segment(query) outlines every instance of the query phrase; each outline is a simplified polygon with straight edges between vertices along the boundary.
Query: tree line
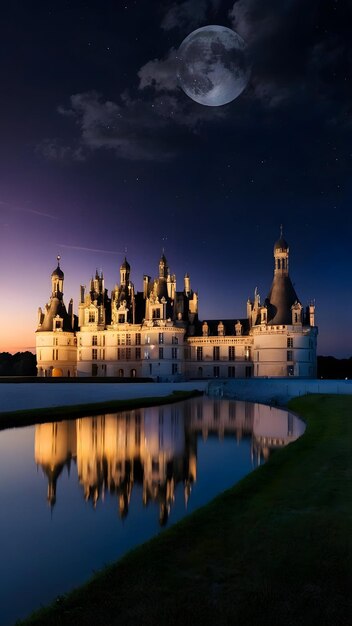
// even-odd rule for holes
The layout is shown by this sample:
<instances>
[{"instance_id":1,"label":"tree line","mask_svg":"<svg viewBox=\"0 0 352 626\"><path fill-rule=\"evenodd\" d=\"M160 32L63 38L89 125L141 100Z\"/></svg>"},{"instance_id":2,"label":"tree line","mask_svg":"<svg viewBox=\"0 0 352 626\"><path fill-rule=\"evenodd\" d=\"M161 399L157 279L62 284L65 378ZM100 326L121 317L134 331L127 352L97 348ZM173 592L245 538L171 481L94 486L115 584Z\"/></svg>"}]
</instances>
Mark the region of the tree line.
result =
<instances>
[{"instance_id":1,"label":"tree line","mask_svg":"<svg viewBox=\"0 0 352 626\"><path fill-rule=\"evenodd\" d=\"M36 367L36 355L28 351L24 352L18 352L13 355L7 352L0 353L0 376L36 376L37 372ZM318 370L316 377L326 379L352 379L352 356L348 359L337 359L331 356L318 356L317 361Z\"/></svg>"}]
</instances>

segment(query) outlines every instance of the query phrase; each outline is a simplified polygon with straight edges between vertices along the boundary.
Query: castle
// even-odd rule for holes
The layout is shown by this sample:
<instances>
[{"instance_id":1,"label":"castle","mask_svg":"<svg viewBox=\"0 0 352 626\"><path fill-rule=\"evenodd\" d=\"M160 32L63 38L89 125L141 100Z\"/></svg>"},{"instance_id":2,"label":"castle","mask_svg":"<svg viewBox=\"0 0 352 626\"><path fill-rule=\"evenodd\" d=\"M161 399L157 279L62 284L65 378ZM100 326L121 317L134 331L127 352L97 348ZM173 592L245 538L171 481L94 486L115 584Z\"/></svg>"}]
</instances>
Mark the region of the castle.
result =
<instances>
[{"instance_id":1,"label":"castle","mask_svg":"<svg viewBox=\"0 0 352 626\"><path fill-rule=\"evenodd\" d=\"M160 257L158 276L153 280L146 274L143 279L143 291L137 292L130 279L131 269L126 257L120 268L120 279L109 295L105 287L103 274L97 271L91 281L88 293L82 285L77 317L74 313L72 299L67 309L63 301L64 274L60 266L60 256L56 268L51 274L52 292L44 311L39 307L36 343L38 376L107 376L149 378L160 381L172 381L199 378L297 377L316 378L316 354L318 329L315 325L315 305L311 304L304 308L298 298L289 275L289 248L281 230L280 238L274 243L274 276L268 296L262 305L256 290L253 301L247 300L247 317L243 319L211 320L200 322L198 315L198 295L191 288L190 276L186 273L182 291L177 291L175 274L171 274L164 254Z\"/></svg>"}]
</instances>

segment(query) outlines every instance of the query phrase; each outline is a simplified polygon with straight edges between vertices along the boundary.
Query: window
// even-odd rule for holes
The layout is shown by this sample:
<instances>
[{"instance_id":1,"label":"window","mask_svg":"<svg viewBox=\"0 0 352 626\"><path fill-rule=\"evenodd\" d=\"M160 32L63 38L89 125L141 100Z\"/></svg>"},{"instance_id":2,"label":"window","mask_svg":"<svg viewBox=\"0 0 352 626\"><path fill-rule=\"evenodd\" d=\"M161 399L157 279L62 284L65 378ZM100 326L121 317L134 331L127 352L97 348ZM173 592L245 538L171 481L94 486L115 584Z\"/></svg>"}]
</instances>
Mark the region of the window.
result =
<instances>
[{"instance_id":1,"label":"window","mask_svg":"<svg viewBox=\"0 0 352 626\"><path fill-rule=\"evenodd\" d=\"M92 376L95 377L98 375L98 365L96 364L92 364Z\"/></svg>"},{"instance_id":2,"label":"window","mask_svg":"<svg viewBox=\"0 0 352 626\"><path fill-rule=\"evenodd\" d=\"M292 361L293 359L293 352L292 350L288 350L287 353L287 361Z\"/></svg>"},{"instance_id":3,"label":"window","mask_svg":"<svg viewBox=\"0 0 352 626\"><path fill-rule=\"evenodd\" d=\"M131 358L131 348L127 347L129 348L126 348L126 360L130 360Z\"/></svg>"},{"instance_id":4,"label":"window","mask_svg":"<svg viewBox=\"0 0 352 626\"><path fill-rule=\"evenodd\" d=\"M178 365L177 363L173 363L172 366L172 374L177 374L178 372Z\"/></svg>"},{"instance_id":5,"label":"window","mask_svg":"<svg viewBox=\"0 0 352 626\"><path fill-rule=\"evenodd\" d=\"M288 337L287 340L287 348L293 348L293 339L292 337Z\"/></svg>"},{"instance_id":6,"label":"window","mask_svg":"<svg viewBox=\"0 0 352 626\"><path fill-rule=\"evenodd\" d=\"M92 360L97 360L97 350L98 349L94 348L92 350Z\"/></svg>"},{"instance_id":7,"label":"window","mask_svg":"<svg viewBox=\"0 0 352 626\"><path fill-rule=\"evenodd\" d=\"M131 334L126 334L126 345L130 346L131 344Z\"/></svg>"},{"instance_id":8,"label":"window","mask_svg":"<svg viewBox=\"0 0 352 626\"><path fill-rule=\"evenodd\" d=\"M220 358L220 347L218 346L214 346L213 349L213 360L219 360Z\"/></svg>"},{"instance_id":9,"label":"window","mask_svg":"<svg viewBox=\"0 0 352 626\"><path fill-rule=\"evenodd\" d=\"M197 347L196 350L196 357L197 361L202 361L203 357L203 348L201 347Z\"/></svg>"},{"instance_id":10,"label":"window","mask_svg":"<svg viewBox=\"0 0 352 626\"><path fill-rule=\"evenodd\" d=\"M235 346L229 346L228 353L228 355L229 361L234 361L235 359Z\"/></svg>"},{"instance_id":11,"label":"window","mask_svg":"<svg viewBox=\"0 0 352 626\"><path fill-rule=\"evenodd\" d=\"M137 346L141 345L141 333L136 333L135 338L135 345Z\"/></svg>"},{"instance_id":12,"label":"window","mask_svg":"<svg viewBox=\"0 0 352 626\"><path fill-rule=\"evenodd\" d=\"M89 313L89 317L88 319L89 323L94 323L95 321L95 313L94 311L90 311Z\"/></svg>"},{"instance_id":13,"label":"window","mask_svg":"<svg viewBox=\"0 0 352 626\"><path fill-rule=\"evenodd\" d=\"M136 360L140 360L141 358L141 348L136 348L135 352L135 356Z\"/></svg>"},{"instance_id":14,"label":"window","mask_svg":"<svg viewBox=\"0 0 352 626\"><path fill-rule=\"evenodd\" d=\"M172 359L177 359L178 357L178 349L176 348L172 348Z\"/></svg>"},{"instance_id":15,"label":"window","mask_svg":"<svg viewBox=\"0 0 352 626\"><path fill-rule=\"evenodd\" d=\"M98 345L97 340L97 336L95 335L93 336L92 337L92 346L96 346Z\"/></svg>"},{"instance_id":16,"label":"window","mask_svg":"<svg viewBox=\"0 0 352 626\"><path fill-rule=\"evenodd\" d=\"M159 350L159 359L163 359L164 357L164 351L162 347L160 347Z\"/></svg>"},{"instance_id":17,"label":"window","mask_svg":"<svg viewBox=\"0 0 352 626\"><path fill-rule=\"evenodd\" d=\"M177 336L173 336L172 339L172 344L174 345L178 345L178 338Z\"/></svg>"},{"instance_id":18,"label":"window","mask_svg":"<svg viewBox=\"0 0 352 626\"><path fill-rule=\"evenodd\" d=\"M124 323L125 321L125 314L121 314L121 312L118 316L118 323Z\"/></svg>"},{"instance_id":19,"label":"window","mask_svg":"<svg viewBox=\"0 0 352 626\"><path fill-rule=\"evenodd\" d=\"M246 366L245 373L245 377L247 378L251 378L252 374L252 370L251 366Z\"/></svg>"},{"instance_id":20,"label":"window","mask_svg":"<svg viewBox=\"0 0 352 626\"><path fill-rule=\"evenodd\" d=\"M294 367L293 365L289 365L287 368L287 372L288 376L293 376L294 374Z\"/></svg>"},{"instance_id":21,"label":"window","mask_svg":"<svg viewBox=\"0 0 352 626\"><path fill-rule=\"evenodd\" d=\"M246 346L245 349L245 359L246 361L250 360L251 355L250 351L250 347Z\"/></svg>"},{"instance_id":22,"label":"window","mask_svg":"<svg viewBox=\"0 0 352 626\"><path fill-rule=\"evenodd\" d=\"M219 366L214 366L213 371L214 378L215 377L219 377L220 373L220 369Z\"/></svg>"},{"instance_id":23,"label":"window","mask_svg":"<svg viewBox=\"0 0 352 626\"><path fill-rule=\"evenodd\" d=\"M159 344L163 344L164 342L164 333L159 333Z\"/></svg>"},{"instance_id":24,"label":"window","mask_svg":"<svg viewBox=\"0 0 352 626\"><path fill-rule=\"evenodd\" d=\"M118 360L124 360L125 358L125 348L118 348Z\"/></svg>"},{"instance_id":25,"label":"window","mask_svg":"<svg viewBox=\"0 0 352 626\"><path fill-rule=\"evenodd\" d=\"M235 367L233 366L229 366L228 369L228 377L231 378L235 378Z\"/></svg>"},{"instance_id":26,"label":"window","mask_svg":"<svg viewBox=\"0 0 352 626\"><path fill-rule=\"evenodd\" d=\"M159 308L157 309L153 309L152 314L152 318L155 319L160 319L160 310Z\"/></svg>"}]
</instances>

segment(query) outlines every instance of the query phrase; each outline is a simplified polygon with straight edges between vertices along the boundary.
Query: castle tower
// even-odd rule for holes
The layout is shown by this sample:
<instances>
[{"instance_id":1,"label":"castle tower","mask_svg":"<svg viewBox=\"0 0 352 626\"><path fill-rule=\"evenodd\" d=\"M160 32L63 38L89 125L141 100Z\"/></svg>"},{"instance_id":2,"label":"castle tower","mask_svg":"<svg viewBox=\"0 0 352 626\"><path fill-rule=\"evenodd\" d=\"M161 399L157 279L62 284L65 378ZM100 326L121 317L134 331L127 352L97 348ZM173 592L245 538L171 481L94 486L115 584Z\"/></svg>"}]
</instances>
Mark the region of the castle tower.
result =
<instances>
[{"instance_id":1,"label":"castle tower","mask_svg":"<svg viewBox=\"0 0 352 626\"><path fill-rule=\"evenodd\" d=\"M168 267L166 258L164 254L165 253L163 253L160 259L159 264L159 278L164 278L166 279L168 275Z\"/></svg>"},{"instance_id":2,"label":"castle tower","mask_svg":"<svg viewBox=\"0 0 352 626\"><path fill-rule=\"evenodd\" d=\"M44 311L40 307L38 310L38 325L36 333L37 372L39 376L76 376L76 350L74 339L76 324L76 317L73 313L73 300L70 301L69 312L67 312L63 297L64 274L60 266L60 256L57 257L58 264L51 275L51 296L49 301L46 305Z\"/></svg>"},{"instance_id":3,"label":"castle tower","mask_svg":"<svg viewBox=\"0 0 352 626\"><path fill-rule=\"evenodd\" d=\"M60 261L61 257L58 254L57 259L58 263L57 268L53 271L51 275L52 289L52 297L62 300L63 295L64 274L60 267Z\"/></svg>"},{"instance_id":4,"label":"castle tower","mask_svg":"<svg viewBox=\"0 0 352 626\"><path fill-rule=\"evenodd\" d=\"M273 251L274 257L274 276L271 288L268 297L265 302L268 310L267 315L267 321L269 325L284 325L291 324L292 320L292 313L291 309L299 300L291 281L288 270L289 260L289 245L283 237L282 228L281 226L280 238L275 242Z\"/></svg>"},{"instance_id":5,"label":"castle tower","mask_svg":"<svg viewBox=\"0 0 352 626\"><path fill-rule=\"evenodd\" d=\"M120 286L124 286L128 285L130 278L130 266L126 258L126 256L124 260L124 261L120 267Z\"/></svg>"}]
</instances>

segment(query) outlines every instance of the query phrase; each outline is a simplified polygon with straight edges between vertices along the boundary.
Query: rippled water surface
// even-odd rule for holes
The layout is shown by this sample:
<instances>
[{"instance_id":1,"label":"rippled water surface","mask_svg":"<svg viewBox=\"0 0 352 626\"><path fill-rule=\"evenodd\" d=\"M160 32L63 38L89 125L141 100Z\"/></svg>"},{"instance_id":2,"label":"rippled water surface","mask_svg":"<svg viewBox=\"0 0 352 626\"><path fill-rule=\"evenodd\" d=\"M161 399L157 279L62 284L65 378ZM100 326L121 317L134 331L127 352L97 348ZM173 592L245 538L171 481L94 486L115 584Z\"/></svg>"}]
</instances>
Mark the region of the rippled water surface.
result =
<instances>
[{"instance_id":1,"label":"rippled water surface","mask_svg":"<svg viewBox=\"0 0 352 626\"><path fill-rule=\"evenodd\" d=\"M119 557L132 547L150 538L232 485L264 461L273 449L286 445L303 433L305 425L288 411L251 403L203 397L172 405L103 415L0 432L0 527L1 547L0 624L6 625L87 580L93 572Z\"/></svg>"}]
</instances>

